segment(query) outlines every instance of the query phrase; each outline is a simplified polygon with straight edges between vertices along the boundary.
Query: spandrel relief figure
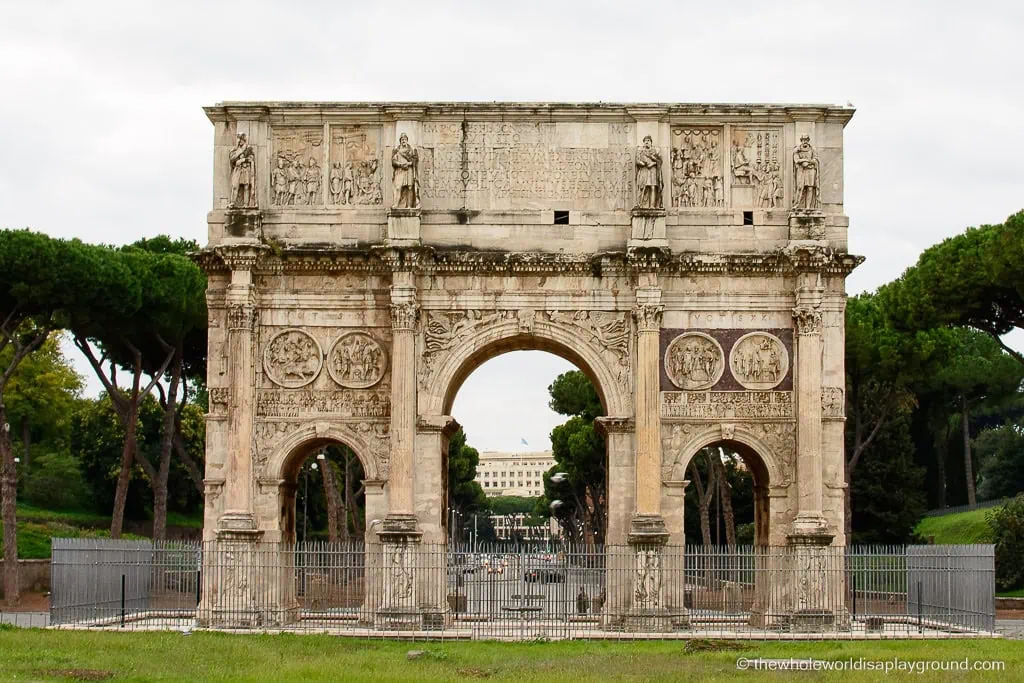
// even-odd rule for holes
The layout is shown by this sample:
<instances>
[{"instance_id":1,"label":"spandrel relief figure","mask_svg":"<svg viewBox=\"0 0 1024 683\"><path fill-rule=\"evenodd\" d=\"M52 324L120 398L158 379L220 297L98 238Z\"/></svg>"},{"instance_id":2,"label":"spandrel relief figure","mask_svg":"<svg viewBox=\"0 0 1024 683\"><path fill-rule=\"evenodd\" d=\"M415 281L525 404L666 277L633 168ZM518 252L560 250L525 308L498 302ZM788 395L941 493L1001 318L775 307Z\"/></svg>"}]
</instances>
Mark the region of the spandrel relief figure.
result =
<instances>
[{"instance_id":1,"label":"spandrel relief figure","mask_svg":"<svg viewBox=\"0 0 1024 683\"><path fill-rule=\"evenodd\" d=\"M407 135L403 133L400 137L399 144L394 150L392 155L393 177L393 189L395 197L394 208L419 208L419 190L417 173L418 167L418 151L409 144Z\"/></svg>"},{"instance_id":2,"label":"spandrel relief figure","mask_svg":"<svg viewBox=\"0 0 1024 683\"><path fill-rule=\"evenodd\" d=\"M819 208L819 173L820 167L815 148L811 145L809 135L803 135L800 139L800 143L793 152L793 159L795 176L794 195L795 193L794 208L813 210Z\"/></svg>"},{"instance_id":3,"label":"spandrel relief figure","mask_svg":"<svg viewBox=\"0 0 1024 683\"><path fill-rule=\"evenodd\" d=\"M235 148L229 153L231 192L229 206L233 208L252 208L256 206L254 189L255 171L255 150L247 143L247 135L243 133L238 133Z\"/></svg>"},{"instance_id":4,"label":"spandrel relief figure","mask_svg":"<svg viewBox=\"0 0 1024 683\"><path fill-rule=\"evenodd\" d=\"M643 146L638 149L636 155L636 175L637 207L641 208L658 209L663 208L662 192L663 188L661 163L662 159L661 155L653 146L653 139L649 135L644 137Z\"/></svg>"}]
</instances>

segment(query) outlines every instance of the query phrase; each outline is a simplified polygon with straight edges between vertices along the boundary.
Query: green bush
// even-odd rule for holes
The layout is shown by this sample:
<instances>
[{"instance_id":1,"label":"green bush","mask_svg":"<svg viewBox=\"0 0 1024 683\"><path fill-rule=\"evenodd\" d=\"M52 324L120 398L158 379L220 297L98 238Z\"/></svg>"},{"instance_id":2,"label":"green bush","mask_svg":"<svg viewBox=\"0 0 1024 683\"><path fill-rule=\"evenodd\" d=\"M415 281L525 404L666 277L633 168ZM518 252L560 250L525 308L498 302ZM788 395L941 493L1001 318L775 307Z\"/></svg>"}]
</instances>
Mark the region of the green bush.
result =
<instances>
[{"instance_id":1,"label":"green bush","mask_svg":"<svg viewBox=\"0 0 1024 683\"><path fill-rule=\"evenodd\" d=\"M52 453L39 457L34 463L26 481L25 492L26 498L36 506L51 509L76 509L85 502L88 494L88 489L78 463L69 453Z\"/></svg>"},{"instance_id":2,"label":"green bush","mask_svg":"<svg viewBox=\"0 0 1024 683\"><path fill-rule=\"evenodd\" d=\"M1010 591L1024 587L1024 531L1024 492L1002 506L992 509L986 516L995 544L996 586L999 591Z\"/></svg>"}]
</instances>

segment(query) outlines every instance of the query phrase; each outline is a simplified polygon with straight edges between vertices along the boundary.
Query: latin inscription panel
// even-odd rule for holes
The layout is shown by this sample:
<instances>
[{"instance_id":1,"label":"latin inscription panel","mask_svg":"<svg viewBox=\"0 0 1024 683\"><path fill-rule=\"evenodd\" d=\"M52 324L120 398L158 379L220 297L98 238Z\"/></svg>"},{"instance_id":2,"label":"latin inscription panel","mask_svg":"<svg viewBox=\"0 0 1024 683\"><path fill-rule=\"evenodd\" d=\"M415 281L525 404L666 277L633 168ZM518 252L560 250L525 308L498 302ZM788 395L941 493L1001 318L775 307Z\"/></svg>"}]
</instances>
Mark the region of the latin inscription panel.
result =
<instances>
[{"instance_id":1,"label":"latin inscription panel","mask_svg":"<svg viewBox=\"0 0 1024 683\"><path fill-rule=\"evenodd\" d=\"M544 209L627 210L633 203L633 184L634 124L495 122L423 122L421 131L420 185L424 208L453 209Z\"/></svg>"}]
</instances>

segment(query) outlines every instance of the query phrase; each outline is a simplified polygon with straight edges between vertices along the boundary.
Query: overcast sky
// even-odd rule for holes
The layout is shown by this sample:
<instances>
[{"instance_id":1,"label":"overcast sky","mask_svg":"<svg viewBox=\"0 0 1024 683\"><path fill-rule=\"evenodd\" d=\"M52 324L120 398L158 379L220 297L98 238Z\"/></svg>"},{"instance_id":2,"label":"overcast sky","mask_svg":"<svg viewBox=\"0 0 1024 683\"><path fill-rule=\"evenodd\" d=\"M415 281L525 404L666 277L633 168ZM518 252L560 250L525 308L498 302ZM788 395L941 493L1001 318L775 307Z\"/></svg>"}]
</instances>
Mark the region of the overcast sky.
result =
<instances>
[{"instance_id":1,"label":"overcast sky","mask_svg":"<svg viewBox=\"0 0 1024 683\"><path fill-rule=\"evenodd\" d=\"M846 212L850 217L850 250L869 258L848 280L851 294L877 286L900 274L925 247L972 224L1000 222L1024 206L1024 54L1024 4L1018 0L899 2L554 2L324 2L60 2L0 1L0 227L28 227L58 236L119 244L162 232L205 241L205 215L211 203L212 129L200 107L225 100L488 100L854 103L858 110L845 132ZM547 433L561 420L546 409L546 387L568 364L540 353L514 353L485 363L464 385L453 411L480 449L548 448Z\"/></svg>"}]
</instances>

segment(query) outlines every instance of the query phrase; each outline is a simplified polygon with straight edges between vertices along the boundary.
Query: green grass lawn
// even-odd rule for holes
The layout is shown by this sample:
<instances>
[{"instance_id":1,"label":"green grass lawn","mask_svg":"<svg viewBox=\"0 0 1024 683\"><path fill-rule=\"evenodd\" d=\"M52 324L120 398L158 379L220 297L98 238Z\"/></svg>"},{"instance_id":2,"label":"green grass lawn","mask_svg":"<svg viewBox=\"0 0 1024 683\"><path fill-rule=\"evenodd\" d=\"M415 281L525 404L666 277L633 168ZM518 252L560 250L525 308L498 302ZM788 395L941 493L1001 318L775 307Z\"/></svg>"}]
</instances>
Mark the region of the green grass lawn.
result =
<instances>
[{"instance_id":1,"label":"green grass lawn","mask_svg":"<svg viewBox=\"0 0 1024 683\"><path fill-rule=\"evenodd\" d=\"M1024 587L1016 590L1003 592L998 592L997 595L1001 597L1015 597L1024 598Z\"/></svg>"},{"instance_id":2,"label":"green grass lawn","mask_svg":"<svg viewBox=\"0 0 1024 683\"><path fill-rule=\"evenodd\" d=\"M751 643L724 641L655 641L637 642L575 641L542 643L426 642L363 640L325 636L150 633L107 633L7 628L0 632L0 680L97 680L105 673L117 681L187 680L192 681L458 681L481 679L500 681L556 681L560 683L605 680L631 681L714 680L815 680L854 681L911 678L915 680L1019 680L1024 674L1024 649L1019 642L996 640L948 641L775 642ZM1001 674L953 672L885 676L878 672L764 672L736 670L738 657L893 660L1002 660L1006 668ZM409 661L409 650L424 650L423 656Z\"/></svg>"},{"instance_id":3,"label":"green grass lawn","mask_svg":"<svg viewBox=\"0 0 1024 683\"><path fill-rule=\"evenodd\" d=\"M51 556L51 537L91 538L109 537L110 516L87 511L65 510L50 510L19 502L17 506L18 530L18 556L23 559L45 559ZM194 516L185 516L178 513L168 513L168 525L198 529L202 527L202 515ZM142 537L125 532L121 537L135 539ZM2 536L0 536L0 552L3 547ZM4 526L0 522L0 533Z\"/></svg>"},{"instance_id":4,"label":"green grass lawn","mask_svg":"<svg viewBox=\"0 0 1024 683\"><path fill-rule=\"evenodd\" d=\"M921 520L915 530L924 540L933 535L935 544L979 544L992 542L991 533L985 520L985 516L992 508L988 508L934 517L927 517Z\"/></svg>"}]
</instances>

